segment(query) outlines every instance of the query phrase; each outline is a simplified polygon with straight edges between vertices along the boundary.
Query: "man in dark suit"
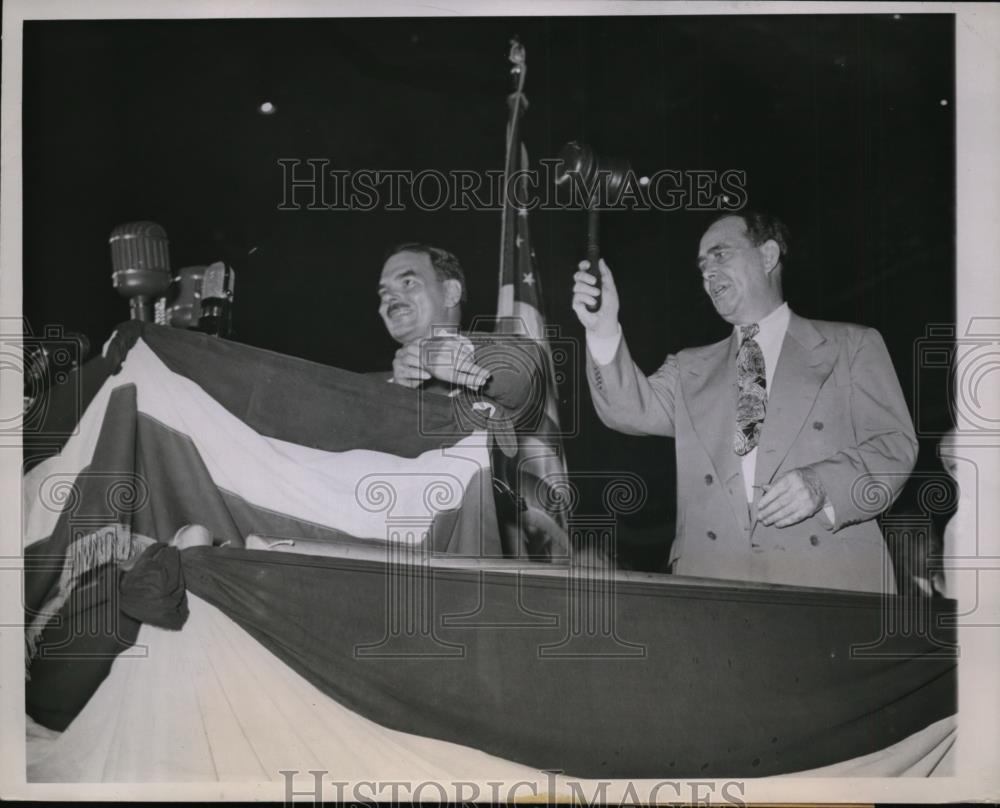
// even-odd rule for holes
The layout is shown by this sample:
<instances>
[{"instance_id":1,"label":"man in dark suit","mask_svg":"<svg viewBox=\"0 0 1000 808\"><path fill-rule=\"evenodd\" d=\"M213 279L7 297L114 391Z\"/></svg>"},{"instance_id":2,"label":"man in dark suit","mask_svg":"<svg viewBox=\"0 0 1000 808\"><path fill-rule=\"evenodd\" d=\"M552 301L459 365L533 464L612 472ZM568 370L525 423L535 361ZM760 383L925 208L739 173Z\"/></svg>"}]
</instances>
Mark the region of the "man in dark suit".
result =
<instances>
[{"instance_id":1,"label":"man in dark suit","mask_svg":"<svg viewBox=\"0 0 1000 808\"><path fill-rule=\"evenodd\" d=\"M788 248L787 228L771 216L750 212L717 218L701 238L698 260L704 288L719 315L735 327L732 336L718 343L673 354L648 378L633 362L618 322L619 301L612 274L602 260L600 308L592 314L585 307L598 299L585 261L575 276L573 307L587 332L587 378L596 410L604 423L622 433L672 436L676 439L678 527L669 560L676 574L865 591L895 591L891 565L876 518L897 496L916 460L917 441L892 363L879 332L859 325L808 320L791 312L784 300L781 281Z\"/></svg>"},{"instance_id":2,"label":"man in dark suit","mask_svg":"<svg viewBox=\"0 0 1000 808\"><path fill-rule=\"evenodd\" d=\"M378 282L379 311L388 332L401 346L395 353L390 381L395 384L445 394L464 388L480 393L503 407L511 415L534 403L532 396L545 394L541 381L541 359L530 340L462 334L459 330L466 293L464 273L456 257L446 250L422 243L406 243L389 250Z\"/></svg>"},{"instance_id":3,"label":"man in dark suit","mask_svg":"<svg viewBox=\"0 0 1000 808\"><path fill-rule=\"evenodd\" d=\"M459 329L466 295L464 274L456 257L444 249L420 243L407 243L389 250L379 280L380 315L390 336L402 345L394 355L392 374L380 373L389 382L435 394L489 399L496 406L488 420L501 451L493 451L493 469L504 548L509 555L526 555L537 558L564 557L568 554L568 535L538 499L537 486L530 484L532 463L518 452L519 445L543 426L546 390L543 355L534 340L512 334L461 333Z\"/></svg>"}]
</instances>

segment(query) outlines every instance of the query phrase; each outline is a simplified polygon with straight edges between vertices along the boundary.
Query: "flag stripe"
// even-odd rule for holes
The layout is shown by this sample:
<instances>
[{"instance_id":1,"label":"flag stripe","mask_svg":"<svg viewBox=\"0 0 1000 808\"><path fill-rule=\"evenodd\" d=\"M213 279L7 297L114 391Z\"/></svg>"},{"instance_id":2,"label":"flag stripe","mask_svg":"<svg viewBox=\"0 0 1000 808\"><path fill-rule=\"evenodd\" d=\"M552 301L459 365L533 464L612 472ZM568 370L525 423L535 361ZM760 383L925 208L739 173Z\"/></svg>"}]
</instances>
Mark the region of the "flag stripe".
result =
<instances>
[{"instance_id":1,"label":"flag stripe","mask_svg":"<svg viewBox=\"0 0 1000 808\"><path fill-rule=\"evenodd\" d=\"M134 783L183 779L204 782L281 782L280 769L311 769L335 772L337 780L411 784L401 796L419 797L412 785L434 780L461 785L471 781L536 782L548 801L579 803L582 795L576 782L576 798L566 776L554 776L491 756L467 746L389 730L342 706L288 667L216 607L189 592L190 616L181 633L143 626L136 643L149 651L140 664L128 658L115 663L108 679L66 733L54 737L28 722L28 782L81 782ZM949 751L956 738L956 719L947 716L888 748L826 768L791 775L819 777L953 776ZM665 795L663 777L678 778L677 759L665 756L660 775L644 784L633 781L637 800L654 802ZM601 801L599 783L584 788L585 800ZM591 736L596 747L606 744L596 719ZM304 772L306 790L312 785L312 776ZM719 728L720 746L725 734L724 723Z\"/></svg>"},{"instance_id":2,"label":"flag stripe","mask_svg":"<svg viewBox=\"0 0 1000 808\"><path fill-rule=\"evenodd\" d=\"M127 386L134 386L143 467L135 469L160 498L220 488L255 506L362 538L385 538L387 514L371 497L391 496L394 513L431 519L440 511L460 507L468 483L490 467L486 434L474 433L445 448L430 449L412 458L363 449L330 452L263 437L224 409L195 382L171 372L141 340L131 350L118 375L110 379L105 390L85 415L86 435L72 438L64 459L43 463L31 472L31 489L37 490L39 477L70 473L91 461L72 446L78 439L88 446L92 445L93 421L103 421L108 398ZM27 532L27 541L35 541L51 533L59 514L52 508L28 509L33 520ZM426 493L433 487L436 499L428 499ZM151 533L164 541L171 536Z\"/></svg>"},{"instance_id":3,"label":"flag stripe","mask_svg":"<svg viewBox=\"0 0 1000 808\"><path fill-rule=\"evenodd\" d=\"M293 555L271 554L264 560L234 553L209 553L197 547L184 555L189 590L222 609L289 665L342 704L387 727L472 746L503 758L580 777L761 777L824 765L880 749L955 712L955 658L930 638L885 636L879 657L857 660L850 650L860 642L881 636L884 604L880 598L856 594L689 586L663 579L616 581L609 632L583 630L579 609L608 609L606 583L577 581L577 598L588 590L593 601L574 600L564 578L450 568L413 580L383 563L357 559L311 558L309 566ZM398 619L419 606L407 596L420 581L433 588L434 614L426 632L408 631ZM284 620L292 580L296 590L294 624ZM244 609L240 592L253 591L257 609ZM365 657L358 646L380 646L386 655ZM937 639L945 643L953 631L944 630ZM794 694L796 709L788 710L789 693ZM942 616L953 604L934 607Z\"/></svg>"},{"instance_id":4,"label":"flag stripe","mask_svg":"<svg viewBox=\"0 0 1000 808\"><path fill-rule=\"evenodd\" d=\"M28 702L36 720L58 729L69 722L107 672L110 660L125 647L114 607L105 615L97 601L113 597L118 565L143 549L135 540L168 542L187 523L205 526L216 541L241 546L249 534L326 543L368 541L374 548L419 544L424 552L481 557L502 556L486 433L459 429L449 401L448 437L407 442L410 449L424 448L410 458L359 446L367 434L352 427L378 411L380 394L393 398L401 391L378 385L369 406L343 410L357 396L347 376L333 386L320 384L307 391L301 382L286 395L310 395L312 409L320 403L340 412L341 439L325 439L324 444L344 447L336 452L261 435L222 406L194 380L171 370L142 338L130 350L119 371L100 387L61 453L35 466L25 477L26 654L34 680ZM177 333L192 353L184 362L200 369L220 360L218 355L198 355L198 344ZM409 420L415 422L422 397L407 390ZM98 657L68 665L53 649ZM248 348L241 359L230 345L227 349L229 365L245 364L255 352ZM112 592L94 591L89 582L97 580ZM173 346L168 332L153 341ZM288 397L288 411L305 402ZM100 615L104 626L94 629L95 615ZM198 373L200 380L212 378L211 371ZM51 701L45 693L65 693Z\"/></svg>"},{"instance_id":5,"label":"flag stripe","mask_svg":"<svg viewBox=\"0 0 1000 808\"><path fill-rule=\"evenodd\" d=\"M452 443L464 436L456 421L455 402L443 396L417 397L413 390L387 384L383 380L183 330L144 324L142 339L169 370L194 382L212 399L260 435L329 451L363 448L409 457Z\"/></svg>"},{"instance_id":6,"label":"flag stripe","mask_svg":"<svg viewBox=\"0 0 1000 808\"><path fill-rule=\"evenodd\" d=\"M484 750L503 758L586 777L761 776L822 766L884 747L955 711L955 665L953 602L896 606L902 609L929 609L933 635L885 631L887 602L878 596L803 591L779 587L730 587L541 565L543 572L440 565L430 552L407 556L399 539L430 526L452 551L470 537L500 546L489 496L456 510L446 496L417 514L394 511L389 500L381 500L383 539L367 540L400 554L381 560L193 546L180 554L187 590L222 610L285 663L341 704L385 726ZM56 595L61 620L48 622L34 642L27 704L35 721L67 724L108 672L114 655L128 648L130 626L115 607L119 569L111 559L130 554L143 529L161 541L184 522L200 522L239 536L251 530L321 530L291 514L287 523L264 505L219 487L218 474L236 475L232 465L202 455L201 435L182 431L193 421L234 418L190 380L158 367L142 342L84 415L100 423L85 424L60 457L39 465L26 479L39 486L68 479L75 493L61 500L50 491L29 493L30 509L55 513L54 531L25 552L28 623ZM465 492L488 490L486 466L479 464L466 479ZM174 683L153 677L142 691L153 701ZM857 645L881 643L876 654L858 660ZM289 464L318 450L285 448ZM121 496L138 480L149 489L143 496ZM237 444L251 441L250 428L232 435ZM42 526L48 518L29 512L29 525ZM256 436L272 455L277 441ZM122 720L135 720L139 704ZM791 692L797 709L786 709Z\"/></svg>"}]
</instances>

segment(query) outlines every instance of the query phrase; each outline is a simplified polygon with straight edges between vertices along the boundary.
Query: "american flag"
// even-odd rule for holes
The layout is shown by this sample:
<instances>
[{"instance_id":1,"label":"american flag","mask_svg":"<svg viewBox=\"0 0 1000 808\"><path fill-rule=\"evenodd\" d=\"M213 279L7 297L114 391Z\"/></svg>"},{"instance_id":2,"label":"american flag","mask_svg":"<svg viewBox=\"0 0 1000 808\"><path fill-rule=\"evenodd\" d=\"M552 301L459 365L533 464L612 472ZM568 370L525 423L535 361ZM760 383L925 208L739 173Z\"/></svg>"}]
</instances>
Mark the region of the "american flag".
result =
<instances>
[{"instance_id":1,"label":"american flag","mask_svg":"<svg viewBox=\"0 0 1000 808\"><path fill-rule=\"evenodd\" d=\"M516 333L534 339L542 353L546 377L543 425L529 435L519 435L519 454L517 466L517 489L523 500L522 507L527 517L551 517L561 534L552 544L568 551L566 536L566 514L558 494L568 478L560 438L557 380L552 348L549 342L550 332L545 323L541 277L536 270L535 254L530 241L528 209L521 204L530 199L526 173L530 166L527 150L521 138L520 118L529 105L523 91L526 68L524 48L514 39L510 54L517 89L508 97L510 112L507 128L504 188L509 190L505 196L502 225L497 316L497 332ZM517 172L521 172L514 187L507 180ZM541 485L547 493L537 497Z\"/></svg>"}]
</instances>

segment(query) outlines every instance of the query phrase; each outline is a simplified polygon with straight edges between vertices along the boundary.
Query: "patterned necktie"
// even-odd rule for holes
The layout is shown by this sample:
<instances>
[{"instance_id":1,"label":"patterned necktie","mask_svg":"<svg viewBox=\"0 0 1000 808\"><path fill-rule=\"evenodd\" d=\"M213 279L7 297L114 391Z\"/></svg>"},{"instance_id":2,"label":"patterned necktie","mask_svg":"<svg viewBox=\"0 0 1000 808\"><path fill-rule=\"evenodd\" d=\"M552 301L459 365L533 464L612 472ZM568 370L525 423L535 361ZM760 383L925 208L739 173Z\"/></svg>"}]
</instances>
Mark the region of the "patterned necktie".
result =
<instances>
[{"instance_id":1,"label":"patterned necktie","mask_svg":"<svg viewBox=\"0 0 1000 808\"><path fill-rule=\"evenodd\" d=\"M760 330L756 323L741 327L742 340L737 355L737 381L738 385L737 422L734 440L734 450L737 455L744 456L757 447L766 412L767 393L764 356L759 344L754 338Z\"/></svg>"}]
</instances>

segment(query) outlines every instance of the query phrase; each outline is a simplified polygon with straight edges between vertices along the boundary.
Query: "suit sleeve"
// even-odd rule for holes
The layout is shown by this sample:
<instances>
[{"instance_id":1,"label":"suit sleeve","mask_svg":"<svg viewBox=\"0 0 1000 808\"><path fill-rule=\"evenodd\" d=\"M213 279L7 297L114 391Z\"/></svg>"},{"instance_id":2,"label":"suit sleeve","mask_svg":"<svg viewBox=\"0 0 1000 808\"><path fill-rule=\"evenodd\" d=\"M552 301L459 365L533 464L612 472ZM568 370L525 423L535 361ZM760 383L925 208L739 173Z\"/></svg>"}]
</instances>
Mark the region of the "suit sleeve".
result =
<instances>
[{"instance_id":1,"label":"suit sleeve","mask_svg":"<svg viewBox=\"0 0 1000 808\"><path fill-rule=\"evenodd\" d=\"M880 334L873 329L865 329L859 344L850 357L850 397L851 417L856 443L811 466L817 474L834 509L835 521L831 528L836 531L847 525L872 519L889 507L904 485L916 461L918 446L912 422L890 357Z\"/></svg>"},{"instance_id":2,"label":"suit sleeve","mask_svg":"<svg viewBox=\"0 0 1000 808\"><path fill-rule=\"evenodd\" d=\"M676 356L669 355L663 365L648 378L631 358L625 339L622 337L612 361L601 366L588 349L586 362L588 383L596 411L602 422L611 428L626 434L639 435L657 435L673 437L675 433L675 403L678 392L678 370Z\"/></svg>"},{"instance_id":3,"label":"suit sleeve","mask_svg":"<svg viewBox=\"0 0 1000 808\"><path fill-rule=\"evenodd\" d=\"M536 403L543 400L546 394L545 379L541 349L534 341L521 339L497 342L493 344L477 346L475 358L477 363L491 373L490 377L483 389L482 393L506 409L518 424L522 413L530 413L537 410Z\"/></svg>"}]
</instances>

